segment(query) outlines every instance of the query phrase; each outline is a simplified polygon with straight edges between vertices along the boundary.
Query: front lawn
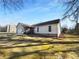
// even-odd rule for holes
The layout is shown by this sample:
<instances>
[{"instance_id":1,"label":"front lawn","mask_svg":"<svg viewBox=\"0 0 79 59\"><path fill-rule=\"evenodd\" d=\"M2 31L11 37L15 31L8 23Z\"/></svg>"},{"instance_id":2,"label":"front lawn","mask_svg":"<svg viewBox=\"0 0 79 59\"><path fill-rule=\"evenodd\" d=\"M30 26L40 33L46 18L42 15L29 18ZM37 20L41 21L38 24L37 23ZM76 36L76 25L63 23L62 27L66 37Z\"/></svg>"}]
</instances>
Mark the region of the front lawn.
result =
<instances>
[{"instance_id":1,"label":"front lawn","mask_svg":"<svg viewBox=\"0 0 79 59\"><path fill-rule=\"evenodd\" d=\"M14 36L9 36L8 35L9 39L7 37L7 40L0 41L0 59L29 59L27 58L32 59L60 59L58 58L67 59L79 59L79 44L50 44L46 42L61 41L73 41L77 40L78 42L79 37L78 36L70 35L65 35L65 37L63 38L59 38L45 37L35 37L34 35L34 37L26 35L20 36L12 35ZM12 40L14 41L11 41Z\"/></svg>"}]
</instances>

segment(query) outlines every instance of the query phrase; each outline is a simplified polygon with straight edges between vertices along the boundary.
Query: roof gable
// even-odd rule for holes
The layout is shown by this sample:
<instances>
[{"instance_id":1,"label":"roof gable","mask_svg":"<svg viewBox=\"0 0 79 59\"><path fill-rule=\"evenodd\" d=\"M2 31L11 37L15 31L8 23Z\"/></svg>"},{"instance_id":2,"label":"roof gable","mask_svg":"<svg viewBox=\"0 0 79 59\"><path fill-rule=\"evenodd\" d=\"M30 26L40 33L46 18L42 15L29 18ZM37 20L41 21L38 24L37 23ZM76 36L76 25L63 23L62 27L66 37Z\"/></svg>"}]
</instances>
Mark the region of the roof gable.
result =
<instances>
[{"instance_id":1,"label":"roof gable","mask_svg":"<svg viewBox=\"0 0 79 59\"><path fill-rule=\"evenodd\" d=\"M18 23L17 26L21 25L23 28L30 27L32 26L26 24L20 23Z\"/></svg>"}]
</instances>

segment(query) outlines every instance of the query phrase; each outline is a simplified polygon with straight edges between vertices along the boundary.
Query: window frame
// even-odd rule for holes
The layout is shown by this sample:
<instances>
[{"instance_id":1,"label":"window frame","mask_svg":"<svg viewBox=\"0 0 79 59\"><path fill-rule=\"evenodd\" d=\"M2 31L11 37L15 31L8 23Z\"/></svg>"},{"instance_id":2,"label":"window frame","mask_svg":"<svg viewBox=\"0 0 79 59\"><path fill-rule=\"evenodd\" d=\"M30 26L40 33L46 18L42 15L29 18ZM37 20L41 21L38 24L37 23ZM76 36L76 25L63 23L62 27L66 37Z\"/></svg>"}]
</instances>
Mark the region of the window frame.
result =
<instances>
[{"instance_id":1,"label":"window frame","mask_svg":"<svg viewBox=\"0 0 79 59\"><path fill-rule=\"evenodd\" d=\"M39 32L39 27L37 27L37 32Z\"/></svg>"},{"instance_id":2,"label":"window frame","mask_svg":"<svg viewBox=\"0 0 79 59\"><path fill-rule=\"evenodd\" d=\"M51 32L52 30L52 26L50 24L48 27L48 32Z\"/></svg>"}]
</instances>

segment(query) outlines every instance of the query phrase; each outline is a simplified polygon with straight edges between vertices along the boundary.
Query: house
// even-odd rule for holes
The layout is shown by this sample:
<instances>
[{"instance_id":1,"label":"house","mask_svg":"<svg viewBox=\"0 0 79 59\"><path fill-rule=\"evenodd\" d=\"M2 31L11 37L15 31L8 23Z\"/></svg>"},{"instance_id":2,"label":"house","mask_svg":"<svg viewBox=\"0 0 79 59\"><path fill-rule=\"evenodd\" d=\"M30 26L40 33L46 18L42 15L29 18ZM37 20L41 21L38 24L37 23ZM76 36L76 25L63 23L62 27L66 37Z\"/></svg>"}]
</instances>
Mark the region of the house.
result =
<instances>
[{"instance_id":1,"label":"house","mask_svg":"<svg viewBox=\"0 0 79 59\"><path fill-rule=\"evenodd\" d=\"M33 25L34 27L34 33L36 34L49 35L55 36L59 37L61 33L61 32L60 19L55 19L57 20L53 20L45 22L40 23Z\"/></svg>"},{"instance_id":2,"label":"house","mask_svg":"<svg viewBox=\"0 0 79 59\"><path fill-rule=\"evenodd\" d=\"M7 33L16 33L16 25L7 25Z\"/></svg>"},{"instance_id":3,"label":"house","mask_svg":"<svg viewBox=\"0 0 79 59\"><path fill-rule=\"evenodd\" d=\"M33 32L33 27L26 24L20 23L18 23L16 27L16 33L17 35L28 34Z\"/></svg>"}]
</instances>

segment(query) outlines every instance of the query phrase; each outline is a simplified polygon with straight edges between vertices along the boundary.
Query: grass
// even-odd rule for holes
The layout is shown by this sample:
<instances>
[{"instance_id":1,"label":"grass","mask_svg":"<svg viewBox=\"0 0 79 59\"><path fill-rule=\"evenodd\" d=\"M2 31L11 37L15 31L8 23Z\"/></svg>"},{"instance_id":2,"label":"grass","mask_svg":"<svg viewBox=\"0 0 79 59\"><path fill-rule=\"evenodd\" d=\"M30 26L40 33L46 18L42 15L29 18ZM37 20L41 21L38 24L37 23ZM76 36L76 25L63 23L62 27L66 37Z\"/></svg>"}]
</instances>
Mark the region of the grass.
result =
<instances>
[{"instance_id":1,"label":"grass","mask_svg":"<svg viewBox=\"0 0 79 59\"><path fill-rule=\"evenodd\" d=\"M64 34L64 38L59 38L47 37L38 37L34 36L32 37L27 35L19 36L12 37L13 40L28 40L26 39L33 40L38 40L47 41L45 40L50 41L75 41L79 40L79 35L74 35Z\"/></svg>"},{"instance_id":2,"label":"grass","mask_svg":"<svg viewBox=\"0 0 79 59\"><path fill-rule=\"evenodd\" d=\"M36 36L33 37L25 35L21 36L16 36L13 34L14 35L8 36L4 37L4 34L2 38L2 35L1 38L6 39L6 37L7 37L8 40L4 41L6 40L3 41L0 41L0 52L0 59L29 59L27 58L32 59L62 59L60 58L65 59L79 59L79 44L54 44L42 43L39 41L43 41L41 42L46 41L51 41L49 42L58 41L73 41L77 40L78 42L79 36L77 35L71 35L65 34L64 36L66 37L62 38L55 38L47 37L49 38L43 37L34 37ZM36 41L38 42L34 42L22 41L18 41L21 40L25 40ZM16 41L9 41L11 40L18 40ZM3 45L1 45L1 44L5 44ZM9 48L11 47L12 47L14 48ZM7 46L8 48L6 48Z\"/></svg>"}]
</instances>

